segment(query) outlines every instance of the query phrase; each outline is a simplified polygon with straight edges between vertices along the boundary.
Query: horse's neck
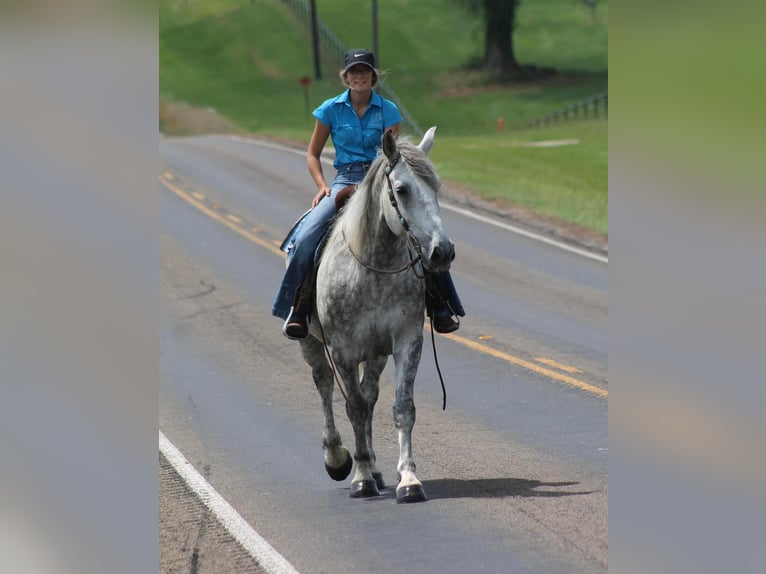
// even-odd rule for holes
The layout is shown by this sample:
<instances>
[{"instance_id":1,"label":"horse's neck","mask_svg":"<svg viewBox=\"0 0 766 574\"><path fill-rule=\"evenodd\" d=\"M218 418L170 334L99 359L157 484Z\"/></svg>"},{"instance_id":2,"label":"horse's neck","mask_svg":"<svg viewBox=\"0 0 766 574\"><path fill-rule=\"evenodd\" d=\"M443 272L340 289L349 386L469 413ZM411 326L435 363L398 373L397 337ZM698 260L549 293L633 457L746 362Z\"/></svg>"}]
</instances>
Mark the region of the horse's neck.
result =
<instances>
[{"instance_id":1,"label":"horse's neck","mask_svg":"<svg viewBox=\"0 0 766 574\"><path fill-rule=\"evenodd\" d=\"M333 244L343 245L347 243L353 255L365 264L384 269L392 267L408 257L408 253L406 238L397 236L391 231L386 222L383 214L388 202L387 196L379 197L368 188L355 192L371 194L355 197L356 201L352 207L352 211L345 214L341 227L351 227L346 229L348 236L336 232L333 237Z\"/></svg>"},{"instance_id":2,"label":"horse's neck","mask_svg":"<svg viewBox=\"0 0 766 574\"><path fill-rule=\"evenodd\" d=\"M391 266L399 262L406 257L408 252L405 238L397 236L391 231L381 214L375 221L373 234L365 247L367 260L372 264L383 268Z\"/></svg>"}]
</instances>

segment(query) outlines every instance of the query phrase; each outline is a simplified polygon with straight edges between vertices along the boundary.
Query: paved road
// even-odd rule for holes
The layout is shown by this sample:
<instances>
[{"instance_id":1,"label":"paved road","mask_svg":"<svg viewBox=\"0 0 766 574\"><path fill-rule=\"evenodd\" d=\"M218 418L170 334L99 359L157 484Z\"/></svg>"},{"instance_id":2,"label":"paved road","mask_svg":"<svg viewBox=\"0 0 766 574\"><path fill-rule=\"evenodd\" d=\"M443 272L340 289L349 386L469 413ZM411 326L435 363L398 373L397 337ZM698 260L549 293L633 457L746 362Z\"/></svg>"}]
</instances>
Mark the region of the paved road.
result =
<instances>
[{"instance_id":1,"label":"paved road","mask_svg":"<svg viewBox=\"0 0 766 574\"><path fill-rule=\"evenodd\" d=\"M275 248L295 218L306 208L313 192L302 155L274 145L217 136L161 140L160 212L161 216L160 429L229 504L300 573L317 572L601 572L607 570L607 265L446 209L442 213L458 254L452 272L468 313L457 334L437 337L437 351L447 387L447 411L441 409L442 398L431 350L426 346L416 384L418 417L413 436L418 473L431 500L419 505L395 505L393 488L387 488L379 499L359 501L348 498L348 481L336 484L324 472L321 447L322 418L319 400L297 344L284 338L269 310L284 267ZM219 530L161 458L163 572L183 571L193 565L196 571L258 572L258 564L243 558L236 542ZM398 447L391 419L393 384L390 365L384 373L375 426L377 459L389 485L394 486ZM336 403L340 430L347 444L354 442L340 402Z\"/></svg>"}]
</instances>

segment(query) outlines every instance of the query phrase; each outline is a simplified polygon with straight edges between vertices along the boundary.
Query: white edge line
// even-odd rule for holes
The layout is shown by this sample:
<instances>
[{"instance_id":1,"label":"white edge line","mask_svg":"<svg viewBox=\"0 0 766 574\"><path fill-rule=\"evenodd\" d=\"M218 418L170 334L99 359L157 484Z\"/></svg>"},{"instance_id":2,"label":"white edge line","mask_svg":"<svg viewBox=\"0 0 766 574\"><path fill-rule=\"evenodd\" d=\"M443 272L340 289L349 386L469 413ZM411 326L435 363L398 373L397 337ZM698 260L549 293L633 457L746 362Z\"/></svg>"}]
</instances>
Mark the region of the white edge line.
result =
<instances>
[{"instance_id":1,"label":"white edge line","mask_svg":"<svg viewBox=\"0 0 766 574\"><path fill-rule=\"evenodd\" d=\"M210 510L224 527L244 548L259 564L269 574L300 574L297 570L247 523L237 511L216 491L171 442L167 438L162 431L159 431L159 450L206 507Z\"/></svg>"},{"instance_id":2,"label":"white edge line","mask_svg":"<svg viewBox=\"0 0 766 574\"><path fill-rule=\"evenodd\" d=\"M515 233L556 247L579 255L605 263L608 263L608 258L599 254L594 253L547 237L512 225L497 221L493 219L462 208L451 205L444 202L441 207L479 221L490 224Z\"/></svg>"},{"instance_id":3,"label":"white edge line","mask_svg":"<svg viewBox=\"0 0 766 574\"><path fill-rule=\"evenodd\" d=\"M443 201L441 207L479 221L490 224L525 237L541 242L584 257L608 264L608 257L558 241L542 235L481 215L466 209L454 206ZM290 147L275 143L237 136L222 136L226 139L238 142L259 145L293 153L303 156L305 152ZM332 161L322 157L324 163L331 166Z\"/></svg>"}]
</instances>

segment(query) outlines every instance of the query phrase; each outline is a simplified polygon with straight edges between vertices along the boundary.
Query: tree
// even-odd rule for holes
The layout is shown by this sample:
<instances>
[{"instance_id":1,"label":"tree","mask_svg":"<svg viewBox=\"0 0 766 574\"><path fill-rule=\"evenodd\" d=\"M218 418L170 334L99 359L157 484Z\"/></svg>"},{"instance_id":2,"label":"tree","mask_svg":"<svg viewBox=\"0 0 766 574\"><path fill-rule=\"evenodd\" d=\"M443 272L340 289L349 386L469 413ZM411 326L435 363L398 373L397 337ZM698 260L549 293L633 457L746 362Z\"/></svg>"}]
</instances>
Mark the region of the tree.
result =
<instances>
[{"instance_id":1,"label":"tree","mask_svg":"<svg viewBox=\"0 0 766 574\"><path fill-rule=\"evenodd\" d=\"M471 11L481 16L484 21L484 53L481 63L481 68L488 72L496 74L505 74L517 72L520 68L514 54L513 43L513 33L515 25L515 16L520 0L455 0L459 3L464 5Z\"/></svg>"},{"instance_id":2,"label":"tree","mask_svg":"<svg viewBox=\"0 0 766 574\"><path fill-rule=\"evenodd\" d=\"M484 53L480 65L481 69L490 74L515 79L528 79L545 76L556 72L552 69L520 64L515 58L513 36L516 24L516 12L521 0L455 0L473 12L480 15L484 22Z\"/></svg>"},{"instance_id":3,"label":"tree","mask_svg":"<svg viewBox=\"0 0 766 574\"><path fill-rule=\"evenodd\" d=\"M521 0L471 0L482 5L485 26L484 53L482 67L487 71L493 73L510 73L517 72L520 67L515 57L513 43L513 33L515 26L516 9Z\"/></svg>"}]
</instances>

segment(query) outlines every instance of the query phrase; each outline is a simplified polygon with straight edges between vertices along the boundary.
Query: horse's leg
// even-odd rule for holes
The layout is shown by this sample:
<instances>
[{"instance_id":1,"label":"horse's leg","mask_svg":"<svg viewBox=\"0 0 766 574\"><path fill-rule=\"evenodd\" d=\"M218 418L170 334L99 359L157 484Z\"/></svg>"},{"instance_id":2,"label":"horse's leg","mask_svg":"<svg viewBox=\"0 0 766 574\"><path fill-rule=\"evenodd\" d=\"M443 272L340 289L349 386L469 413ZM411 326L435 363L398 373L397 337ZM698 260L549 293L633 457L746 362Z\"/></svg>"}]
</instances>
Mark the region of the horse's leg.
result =
<instances>
[{"instance_id":1,"label":"horse's leg","mask_svg":"<svg viewBox=\"0 0 766 574\"><path fill-rule=\"evenodd\" d=\"M388 359L387 355L377 359L365 362L365 364L361 387L362 394L367 402L369 409L367 420L365 427L365 433L370 453L371 472L374 479L379 490L385 489L385 484L382 473L377 469L376 462L376 457L373 445L373 439L372 424L375 406L378 398L379 390L379 379Z\"/></svg>"},{"instance_id":2,"label":"horse's leg","mask_svg":"<svg viewBox=\"0 0 766 574\"><path fill-rule=\"evenodd\" d=\"M350 453L342 444L340 435L335 425L332 402L334 383L333 375L325 355L323 344L311 336L301 341L301 348L304 359L312 368L312 376L321 397L325 420L325 428L323 434L324 457L326 470L330 477L337 481L342 481L349 475L353 464Z\"/></svg>"},{"instance_id":3,"label":"horse's leg","mask_svg":"<svg viewBox=\"0 0 766 574\"><path fill-rule=\"evenodd\" d=\"M397 468L400 480L396 490L396 496L397 502L404 503L426 501L426 495L422 485L415 475L416 467L412 454L411 434L415 422L416 414L413 395L414 389L414 382L420 359L422 347L422 334L418 334L413 342L393 354L396 366L396 396L393 408L394 422L398 432L400 451L400 456Z\"/></svg>"},{"instance_id":4,"label":"horse's leg","mask_svg":"<svg viewBox=\"0 0 766 574\"><path fill-rule=\"evenodd\" d=\"M366 498L380 495L375 479L372 474L370 451L365 430L370 409L367 401L362 393L359 377L358 364L347 362L338 354L334 353L333 357L337 371L345 386L347 398L346 405L346 411L352 426L355 437L355 450L354 454L355 470L352 480L350 494L351 498Z\"/></svg>"}]
</instances>

